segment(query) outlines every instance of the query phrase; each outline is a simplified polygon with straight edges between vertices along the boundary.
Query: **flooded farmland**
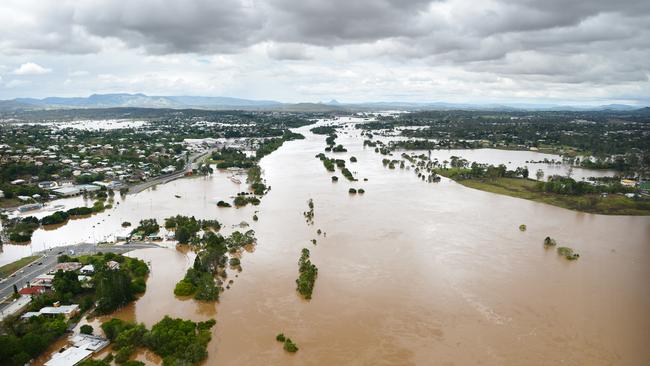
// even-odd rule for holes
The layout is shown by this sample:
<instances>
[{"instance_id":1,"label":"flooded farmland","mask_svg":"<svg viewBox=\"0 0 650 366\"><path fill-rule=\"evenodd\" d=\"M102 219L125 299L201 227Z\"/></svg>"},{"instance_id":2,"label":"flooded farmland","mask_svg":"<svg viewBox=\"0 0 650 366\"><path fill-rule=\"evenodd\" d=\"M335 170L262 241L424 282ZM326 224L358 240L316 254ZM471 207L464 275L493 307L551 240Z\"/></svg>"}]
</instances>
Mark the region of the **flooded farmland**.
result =
<instances>
[{"instance_id":1,"label":"flooded farmland","mask_svg":"<svg viewBox=\"0 0 650 366\"><path fill-rule=\"evenodd\" d=\"M650 285L650 217L612 216L585 214L530 201L469 189L444 178L435 185L418 180L411 171L386 169L373 149L363 147L363 140L353 128L337 139L349 152L334 154L341 158L357 157L358 162L346 164L359 181L349 182L342 177L336 184L315 155L323 151L325 137L311 134L308 127L298 129L307 139L288 142L260 162L270 191L260 205L241 208L218 208L215 203L247 188L229 180L230 173L218 172L211 176L182 179L116 200L115 208L89 218L75 220L53 231L36 230L31 246L5 246L0 258L4 263L38 250L84 241L99 241L121 231L121 223L180 214L220 220L226 233L242 221L248 222L259 240L255 248L241 257L242 271L229 270L229 278L235 281L216 304L206 304L173 296L173 287L191 263L192 253L168 243L168 248L139 250L130 253L152 264L147 291L140 299L112 316L138 321L150 326L167 314L195 320L217 319L206 365L430 365L498 364L503 365L650 365ZM311 260L319 269L312 300L306 302L294 291L301 248L311 250ZM581 259L571 263L541 244L547 235L581 254ZM291 337L301 349L295 355L284 352L274 336L281 332ZM493 152L474 150L463 156L472 161L491 162ZM303 215L310 197L315 203L314 225L306 224ZM498 151L513 162L529 160L518 152ZM151 365L160 361L144 353L137 358ZM63 201L72 207L83 204L83 197ZM348 188L364 188L364 195L348 195ZM527 224L527 231L519 231L519 224ZM250 219L259 210L257 223ZM327 235L316 235L319 228Z\"/></svg>"}]
</instances>

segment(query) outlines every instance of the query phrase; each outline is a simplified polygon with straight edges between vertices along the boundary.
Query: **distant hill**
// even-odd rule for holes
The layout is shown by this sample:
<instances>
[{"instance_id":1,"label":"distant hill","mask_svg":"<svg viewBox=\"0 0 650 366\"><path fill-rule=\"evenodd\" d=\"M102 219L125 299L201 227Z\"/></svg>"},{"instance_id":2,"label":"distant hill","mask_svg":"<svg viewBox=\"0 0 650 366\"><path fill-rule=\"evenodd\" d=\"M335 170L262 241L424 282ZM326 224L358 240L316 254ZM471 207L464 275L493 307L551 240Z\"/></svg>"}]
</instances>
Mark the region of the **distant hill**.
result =
<instances>
[{"instance_id":1,"label":"distant hill","mask_svg":"<svg viewBox=\"0 0 650 366\"><path fill-rule=\"evenodd\" d=\"M154 108L194 108L217 109L249 107L266 107L283 105L282 103L274 101L262 101L223 97L179 96L148 96L144 94L135 94L120 93L116 94L94 94L88 97L75 97L71 98L55 97L50 97L41 99L27 98L18 98L8 102L14 102L23 106L41 108L104 108L127 107Z\"/></svg>"},{"instance_id":2,"label":"distant hill","mask_svg":"<svg viewBox=\"0 0 650 366\"><path fill-rule=\"evenodd\" d=\"M618 104L613 104L598 106L582 106L520 103L488 104L453 103L441 102L377 102L343 103L333 99L324 103L285 103L269 100L255 100L227 97L183 96L150 96L143 94L114 93L116 94L94 94L87 97L49 97L41 99L29 98L18 98L11 100L0 101L0 111L33 110L119 108L158 108L181 109L234 110L274 110L304 112L361 111L394 110L416 111L421 110L460 110L511 111L603 111L622 112L638 110L637 106Z\"/></svg>"}]
</instances>

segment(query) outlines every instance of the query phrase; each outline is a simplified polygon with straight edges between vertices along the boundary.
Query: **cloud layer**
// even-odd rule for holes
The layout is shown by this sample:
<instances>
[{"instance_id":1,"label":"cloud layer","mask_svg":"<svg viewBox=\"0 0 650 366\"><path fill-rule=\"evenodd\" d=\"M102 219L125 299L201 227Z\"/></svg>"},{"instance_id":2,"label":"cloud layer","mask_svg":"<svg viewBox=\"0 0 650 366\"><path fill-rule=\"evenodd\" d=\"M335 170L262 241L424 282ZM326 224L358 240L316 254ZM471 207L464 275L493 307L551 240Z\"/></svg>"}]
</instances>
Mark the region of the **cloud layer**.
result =
<instances>
[{"instance_id":1,"label":"cloud layer","mask_svg":"<svg viewBox=\"0 0 650 366\"><path fill-rule=\"evenodd\" d=\"M506 100L590 101L625 101L647 104L650 99L650 1L487 0L479 2L467 0L426 1L422 0L301 0L190 0L181 2L168 0L62 0L4 0L0 5L0 22L3 26L0 42L0 97L37 94L81 94L105 91L134 91L161 94L221 94L287 100L318 100L333 97L344 100L428 100L485 101Z\"/></svg>"}]
</instances>

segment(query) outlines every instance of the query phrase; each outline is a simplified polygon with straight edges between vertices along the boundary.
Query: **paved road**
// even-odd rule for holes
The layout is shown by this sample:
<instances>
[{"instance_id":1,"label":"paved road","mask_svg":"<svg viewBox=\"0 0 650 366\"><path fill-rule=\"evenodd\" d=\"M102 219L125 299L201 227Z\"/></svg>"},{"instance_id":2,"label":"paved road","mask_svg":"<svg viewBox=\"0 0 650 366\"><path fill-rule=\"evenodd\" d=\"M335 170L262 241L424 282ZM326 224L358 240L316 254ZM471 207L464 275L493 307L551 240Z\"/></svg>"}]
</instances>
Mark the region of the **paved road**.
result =
<instances>
[{"instance_id":1,"label":"paved road","mask_svg":"<svg viewBox=\"0 0 650 366\"><path fill-rule=\"evenodd\" d=\"M189 161L186 165L182 171L166 175L153 178L145 182L136 184L129 187L129 193L138 193L151 187L160 184L164 184L177 179L182 178L189 169L191 169L191 165L201 159L211 154L215 149L208 149L207 151L195 153L189 156Z\"/></svg>"},{"instance_id":2,"label":"paved road","mask_svg":"<svg viewBox=\"0 0 650 366\"><path fill-rule=\"evenodd\" d=\"M57 263L57 257L62 254L71 254L70 250L74 251L74 255L89 254L100 252L126 253L131 250L149 248L156 248L161 247L155 244L143 243L137 243L113 246L98 246L88 243L67 246L57 247L35 254L42 255L41 259L23 268L14 274L14 277L8 277L5 281L0 284L0 299L3 299L13 293L13 285L15 284L19 289L37 277L52 270ZM0 308L4 308L4 305L0 305Z\"/></svg>"}]
</instances>

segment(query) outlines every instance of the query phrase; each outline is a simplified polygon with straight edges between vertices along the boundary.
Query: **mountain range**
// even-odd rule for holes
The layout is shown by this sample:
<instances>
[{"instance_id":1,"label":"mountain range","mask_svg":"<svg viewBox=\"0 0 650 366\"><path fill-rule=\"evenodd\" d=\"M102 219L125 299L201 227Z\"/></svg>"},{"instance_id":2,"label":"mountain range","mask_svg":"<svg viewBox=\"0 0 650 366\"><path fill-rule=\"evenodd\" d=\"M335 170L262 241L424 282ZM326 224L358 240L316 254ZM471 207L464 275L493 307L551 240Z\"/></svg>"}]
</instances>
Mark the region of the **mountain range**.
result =
<instances>
[{"instance_id":1,"label":"mountain range","mask_svg":"<svg viewBox=\"0 0 650 366\"><path fill-rule=\"evenodd\" d=\"M628 111L639 109L639 106L634 106L622 104L613 104L596 106L509 103L505 104L477 104L434 102L417 103L411 102L378 102L356 103L342 103L332 98L329 102L311 103L285 103L269 100L255 100L227 97L183 96L150 96L143 94L114 93L116 94L93 94L88 97L49 97L41 99L31 98L18 98L10 100L0 100L0 111L24 110L61 109L135 107L143 108L204 109L224 110L229 109L260 110L311 111L361 111L393 109L398 110L450 110L454 109L473 110L508 111L527 110L550 111L554 110L573 111L601 110Z\"/></svg>"}]
</instances>

